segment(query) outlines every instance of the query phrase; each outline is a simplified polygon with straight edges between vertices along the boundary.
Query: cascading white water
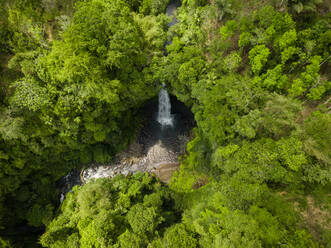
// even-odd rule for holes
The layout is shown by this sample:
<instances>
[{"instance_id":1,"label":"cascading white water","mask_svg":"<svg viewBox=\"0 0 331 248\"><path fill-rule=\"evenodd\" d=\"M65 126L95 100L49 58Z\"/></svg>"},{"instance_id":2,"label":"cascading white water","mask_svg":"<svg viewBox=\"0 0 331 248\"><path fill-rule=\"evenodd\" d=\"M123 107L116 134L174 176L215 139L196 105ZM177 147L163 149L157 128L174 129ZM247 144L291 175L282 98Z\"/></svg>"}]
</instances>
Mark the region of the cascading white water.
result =
<instances>
[{"instance_id":1,"label":"cascading white water","mask_svg":"<svg viewBox=\"0 0 331 248\"><path fill-rule=\"evenodd\" d=\"M173 118L171 115L171 105L168 93L166 90L167 89L162 88L159 93L159 101L158 112L157 121L163 126L173 126Z\"/></svg>"},{"instance_id":2,"label":"cascading white water","mask_svg":"<svg viewBox=\"0 0 331 248\"><path fill-rule=\"evenodd\" d=\"M179 144L180 149L175 152L170 149L166 149L164 145L159 142L148 149L147 154L141 157L137 161L132 164L132 162L128 162L122 163L122 162L109 165L95 166L89 167L82 172L69 177L70 173L64 178L65 189L61 189L60 203L64 200L66 193L70 191L73 186L82 184L81 179L82 177L86 183L92 179L113 177L117 174L122 174L127 175L130 173L136 173L137 171L148 172L155 172L159 165L163 166L166 165L166 170L165 174L169 175L169 166L177 165L179 154L185 154L186 144L189 139L189 136L181 136L182 138ZM171 105L168 93L163 87L159 94L159 105L157 121L162 125L162 127L174 125L174 120L171 114ZM179 22L174 15L175 11L181 4L181 0L171 0L171 2L168 6L166 12L168 16L172 17L172 21L168 25L169 28ZM132 151L128 150L126 156L127 161L132 161ZM172 44L169 40L165 45ZM155 173L158 177L159 173Z\"/></svg>"}]
</instances>

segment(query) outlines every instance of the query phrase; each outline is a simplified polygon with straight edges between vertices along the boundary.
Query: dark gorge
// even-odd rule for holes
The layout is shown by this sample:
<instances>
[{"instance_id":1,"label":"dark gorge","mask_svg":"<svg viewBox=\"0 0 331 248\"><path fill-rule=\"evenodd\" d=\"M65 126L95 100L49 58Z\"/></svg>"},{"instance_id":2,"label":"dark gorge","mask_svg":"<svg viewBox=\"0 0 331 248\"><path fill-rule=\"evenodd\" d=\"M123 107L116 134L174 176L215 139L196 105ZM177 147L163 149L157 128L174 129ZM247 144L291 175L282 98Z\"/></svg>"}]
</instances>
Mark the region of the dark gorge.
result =
<instances>
[{"instance_id":1,"label":"dark gorge","mask_svg":"<svg viewBox=\"0 0 331 248\"><path fill-rule=\"evenodd\" d=\"M330 51L331 43L330 0L265 1L251 0L34 0L1 0L0 6L0 248L199 248L284 247L288 248L331 247L331 214L330 191L331 186Z\"/></svg>"}]
</instances>

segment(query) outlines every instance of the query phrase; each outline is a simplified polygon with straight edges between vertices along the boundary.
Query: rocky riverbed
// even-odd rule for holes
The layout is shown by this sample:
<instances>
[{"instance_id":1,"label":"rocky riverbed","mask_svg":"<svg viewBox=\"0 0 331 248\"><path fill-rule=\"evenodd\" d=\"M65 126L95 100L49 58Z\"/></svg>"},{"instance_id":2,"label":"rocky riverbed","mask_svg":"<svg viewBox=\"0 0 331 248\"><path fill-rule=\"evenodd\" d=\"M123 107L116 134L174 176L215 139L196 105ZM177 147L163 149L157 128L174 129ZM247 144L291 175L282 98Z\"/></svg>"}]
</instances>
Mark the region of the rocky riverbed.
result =
<instances>
[{"instance_id":1,"label":"rocky riverbed","mask_svg":"<svg viewBox=\"0 0 331 248\"><path fill-rule=\"evenodd\" d=\"M161 91L165 97L159 97L159 104L152 99L141 110L140 115L145 117L147 120L135 141L124 151L118 154L109 164L97 165L90 165L82 171L75 171L71 172L60 180L61 202L74 185L85 183L91 180L99 178L111 178L118 174L126 175L135 173L139 171L153 174L165 183L169 182L174 172L179 168L178 157L182 155L186 152L186 145L190 138L190 131L195 124L193 115L187 107L173 96L170 96L164 87ZM173 0L169 5L166 11L167 14L173 18L169 24L169 28L177 23L174 13L176 9L182 4L179 0ZM160 106L163 106L163 113L160 112ZM165 100L160 104L160 98ZM165 116L160 117L160 113ZM170 41L164 45L170 44ZM160 121L161 120L170 120L168 121Z\"/></svg>"},{"instance_id":2,"label":"rocky riverbed","mask_svg":"<svg viewBox=\"0 0 331 248\"><path fill-rule=\"evenodd\" d=\"M86 168L81 175L82 179L85 183L93 179L109 177L110 178L118 174L126 175L135 173L139 171L144 172L153 173L163 181L168 183L174 171L179 168L178 157L184 154L186 145L189 140L189 137L184 135L180 135L176 137L168 137L159 140L153 144L147 145L144 152L144 145L137 142L135 142L125 151L117 155L113 162L108 165L102 165Z\"/></svg>"}]
</instances>

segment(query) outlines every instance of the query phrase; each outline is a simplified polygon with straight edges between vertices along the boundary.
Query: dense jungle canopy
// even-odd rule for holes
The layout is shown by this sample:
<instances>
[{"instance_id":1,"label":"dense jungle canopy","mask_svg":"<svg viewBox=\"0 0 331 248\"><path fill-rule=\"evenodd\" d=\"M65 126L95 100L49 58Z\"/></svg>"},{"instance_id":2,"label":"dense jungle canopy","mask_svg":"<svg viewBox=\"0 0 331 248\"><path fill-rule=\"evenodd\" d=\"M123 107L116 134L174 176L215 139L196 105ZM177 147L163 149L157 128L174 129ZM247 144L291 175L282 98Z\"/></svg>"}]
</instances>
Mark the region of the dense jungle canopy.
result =
<instances>
[{"instance_id":1,"label":"dense jungle canopy","mask_svg":"<svg viewBox=\"0 0 331 248\"><path fill-rule=\"evenodd\" d=\"M326 248L331 247L331 29L331 0L183 0L175 13L178 23L170 27L171 18L164 13L171 0L0 0L0 248L42 247L57 248L140 248L242 248L274 247L301 248L309 247ZM144 121L140 109L151 99L156 97L162 86L192 111L196 125L191 131L191 139L187 146L185 155L180 158L180 170L175 173L168 185L148 173L95 180L81 186L75 186L61 204L57 182L69 172L93 164L107 164L134 140Z\"/></svg>"}]
</instances>

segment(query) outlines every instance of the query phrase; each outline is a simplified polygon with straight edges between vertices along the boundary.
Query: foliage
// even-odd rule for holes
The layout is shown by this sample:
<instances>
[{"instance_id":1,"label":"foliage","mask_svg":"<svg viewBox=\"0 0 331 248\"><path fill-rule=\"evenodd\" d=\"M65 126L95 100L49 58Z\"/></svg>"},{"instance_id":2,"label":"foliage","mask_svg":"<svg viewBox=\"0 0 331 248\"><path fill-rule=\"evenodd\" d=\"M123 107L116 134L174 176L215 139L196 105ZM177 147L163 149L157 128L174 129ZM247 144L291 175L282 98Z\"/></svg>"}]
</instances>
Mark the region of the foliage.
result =
<instances>
[{"instance_id":1,"label":"foliage","mask_svg":"<svg viewBox=\"0 0 331 248\"><path fill-rule=\"evenodd\" d=\"M8 241L4 240L1 238L0 237L0 241L1 247L6 248L11 248L12 247Z\"/></svg>"},{"instance_id":2,"label":"foliage","mask_svg":"<svg viewBox=\"0 0 331 248\"><path fill-rule=\"evenodd\" d=\"M138 173L131 177L117 176L111 180L105 179L100 179L94 182L90 182L82 187L74 189L73 193L68 194L61 208L61 213L48 225L46 233L41 238L41 242L44 247L57 247L61 244L64 248L74 244L83 247L106 247L110 246L121 247L136 247L148 243L158 237L158 233L176 219L171 204L172 199L170 195L170 191L162 187L160 183L153 178L146 174ZM167 218L167 223L161 225Z\"/></svg>"},{"instance_id":3,"label":"foliage","mask_svg":"<svg viewBox=\"0 0 331 248\"><path fill-rule=\"evenodd\" d=\"M123 2L103 1L95 1L78 3L71 23L63 32L60 40L54 40L52 46L46 39L38 10L39 2L25 6L19 1L8 6L8 21L14 33L11 45L15 54L7 65L21 77L15 82L6 82L7 92L6 99L1 99L7 106L1 106L1 126L0 130L1 168L0 172L1 202L11 202L17 217L3 219L2 225L9 229L15 229L15 225L26 222L35 226L46 224L52 216L57 196L54 183L62 176L80 163L89 163L93 161L104 163L110 161L113 154L127 145L135 130L130 123L136 118L130 111L157 92L149 80L142 80L146 76L142 70L147 64L146 58L149 51L145 48L146 41L139 26L135 21L127 6ZM30 197L18 197L22 188L26 187ZM39 187L49 190L48 194L41 194ZM11 216L6 207L4 215ZM23 202L24 208L17 207ZM159 23L165 22L161 17ZM147 84L150 90L146 91Z\"/></svg>"},{"instance_id":4,"label":"foliage","mask_svg":"<svg viewBox=\"0 0 331 248\"><path fill-rule=\"evenodd\" d=\"M170 2L170 0L143 0L140 6L139 7L139 12L144 14L145 15L157 15L165 12L166 8Z\"/></svg>"},{"instance_id":5,"label":"foliage","mask_svg":"<svg viewBox=\"0 0 331 248\"><path fill-rule=\"evenodd\" d=\"M256 74L256 75L260 73L264 65L266 64L268 57L270 53L269 49L263 45L258 45L260 46L255 46L249 53L250 65L251 63L253 73Z\"/></svg>"},{"instance_id":6,"label":"foliage","mask_svg":"<svg viewBox=\"0 0 331 248\"><path fill-rule=\"evenodd\" d=\"M32 231L48 227L40 240L45 247L255 247L329 247L330 241L327 226L305 216L310 197L327 209L331 181L330 126L330 54L331 43L330 20L328 1L313 0L263 1L218 0L185 0L175 13L178 23L169 28L168 24L171 18L163 14L170 0L1 0L0 8L0 247L35 247L35 244L26 244L26 237L36 239L37 234ZM192 110L196 124L185 155L180 159L181 165L167 187L148 175L137 174L132 176L98 180L74 189L56 211L59 204L57 181L70 170L95 163L106 164L131 142L141 123L142 116L139 108L148 100L156 96L161 84L165 84L168 90ZM19 230L28 230L23 235Z\"/></svg>"},{"instance_id":7,"label":"foliage","mask_svg":"<svg viewBox=\"0 0 331 248\"><path fill-rule=\"evenodd\" d=\"M324 1L320 0L292 0L288 1L289 6L296 12L299 13L304 12L308 12L313 11L314 13L317 9L318 4L320 4Z\"/></svg>"},{"instance_id":8,"label":"foliage","mask_svg":"<svg viewBox=\"0 0 331 248\"><path fill-rule=\"evenodd\" d=\"M297 96L301 95L311 87L315 86L319 81L320 80L319 76L320 64L321 60L322 60L320 56L314 56L310 61L311 64L306 66L306 70L305 71L301 73L301 77L294 80L292 85L290 89L289 88L289 93L294 96Z\"/></svg>"},{"instance_id":9,"label":"foliage","mask_svg":"<svg viewBox=\"0 0 331 248\"><path fill-rule=\"evenodd\" d=\"M168 21L168 18L164 15L160 15L156 17L152 16L148 16L136 15L135 20L141 28L144 33L145 37L145 39L151 51L152 52L157 53L155 52L160 52L163 48L166 41L167 36L165 28Z\"/></svg>"},{"instance_id":10,"label":"foliage","mask_svg":"<svg viewBox=\"0 0 331 248\"><path fill-rule=\"evenodd\" d=\"M221 27L220 32L222 39L226 39L234 35L236 32L238 28L238 26L236 22L237 21L232 20L230 21L228 21L225 25Z\"/></svg>"},{"instance_id":11,"label":"foliage","mask_svg":"<svg viewBox=\"0 0 331 248\"><path fill-rule=\"evenodd\" d=\"M185 225L181 224L177 224L166 230L163 240L163 246L166 247L173 248L182 246L183 247L193 248L197 247L197 242L192 232L187 231Z\"/></svg>"},{"instance_id":12,"label":"foliage","mask_svg":"<svg viewBox=\"0 0 331 248\"><path fill-rule=\"evenodd\" d=\"M329 148L330 146L330 139L325 139L325 137L328 137L331 132L329 122L330 124L330 115L327 113L321 113L320 111L316 111L306 120L305 120L304 124L305 146L306 151L311 155L315 157L326 164L330 164L331 160L330 161L331 156ZM323 132L319 132L316 130L323 130Z\"/></svg>"}]
</instances>

